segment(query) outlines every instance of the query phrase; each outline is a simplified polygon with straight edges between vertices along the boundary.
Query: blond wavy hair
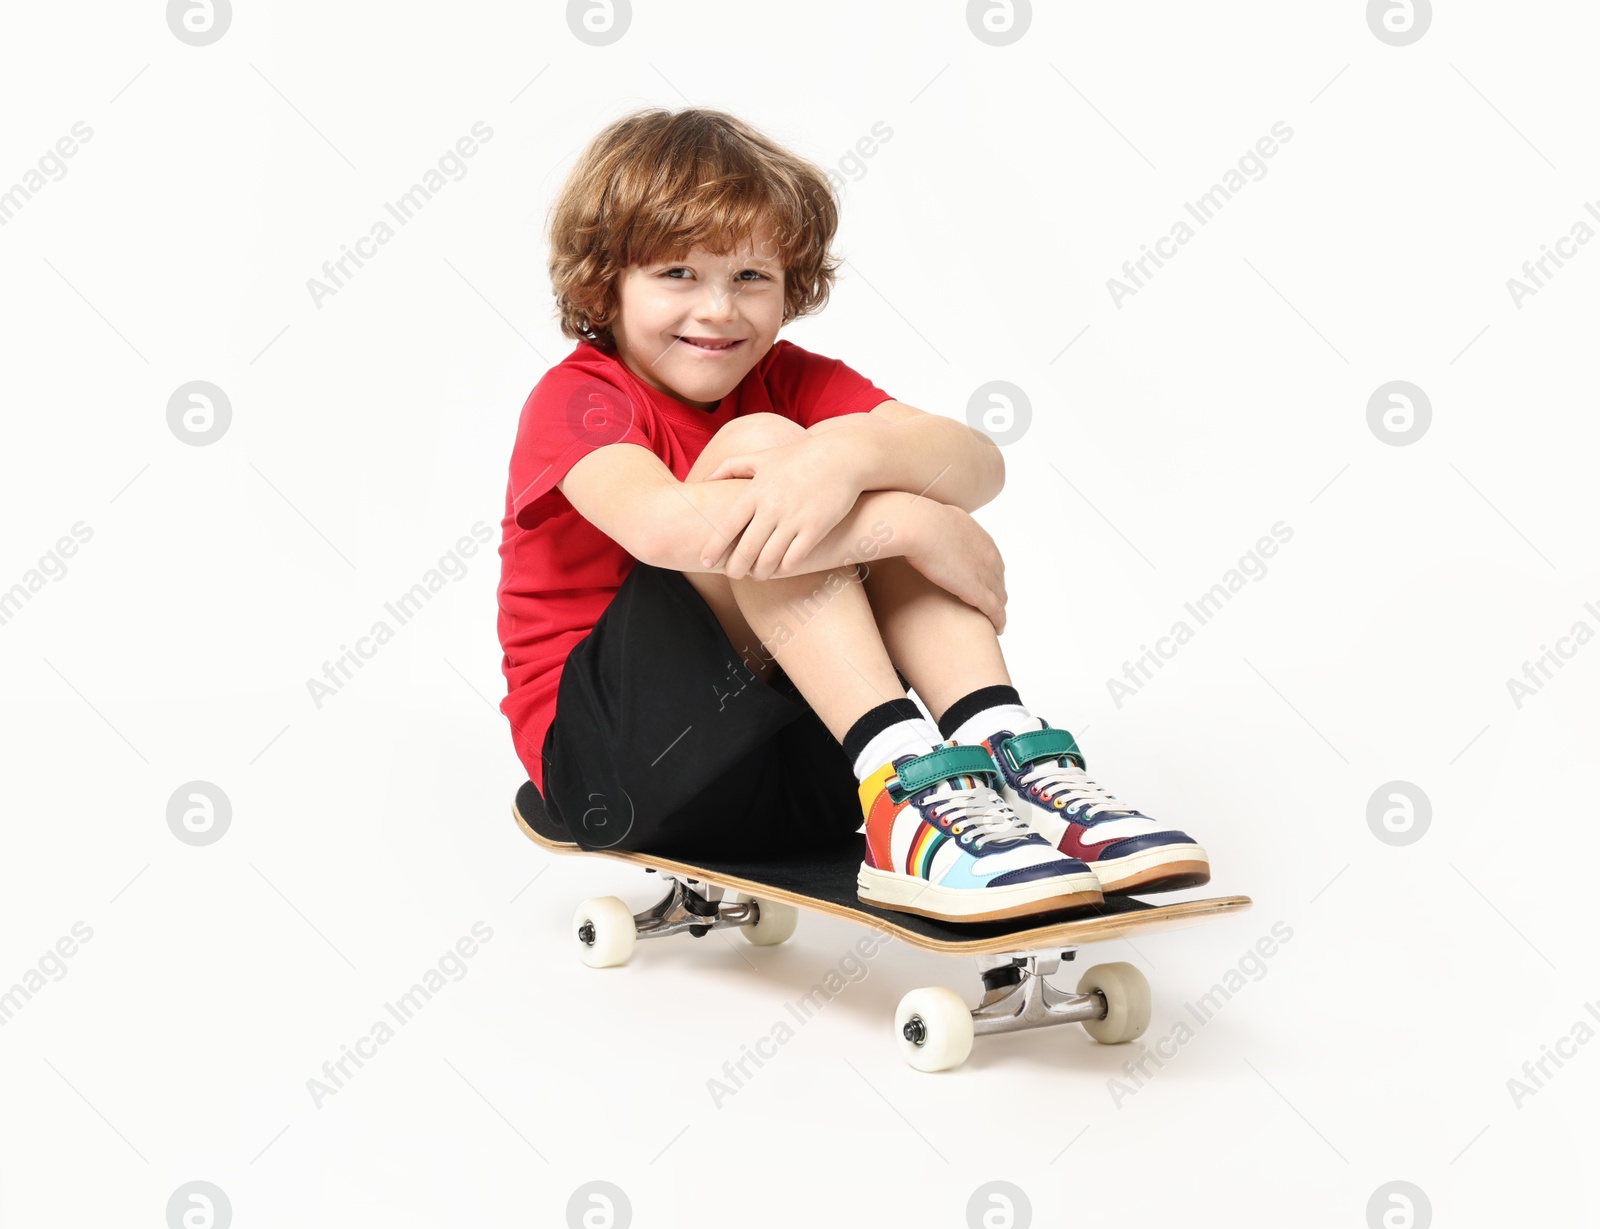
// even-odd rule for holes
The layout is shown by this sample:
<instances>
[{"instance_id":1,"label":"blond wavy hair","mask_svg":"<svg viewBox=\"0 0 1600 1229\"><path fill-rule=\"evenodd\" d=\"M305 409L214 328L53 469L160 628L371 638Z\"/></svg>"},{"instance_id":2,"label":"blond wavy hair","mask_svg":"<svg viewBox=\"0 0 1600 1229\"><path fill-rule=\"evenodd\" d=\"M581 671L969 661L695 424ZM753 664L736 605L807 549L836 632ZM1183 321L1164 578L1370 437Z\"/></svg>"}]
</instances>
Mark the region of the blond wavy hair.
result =
<instances>
[{"instance_id":1,"label":"blond wavy hair","mask_svg":"<svg viewBox=\"0 0 1600 1229\"><path fill-rule=\"evenodd\" d=\"M619 310L618 276L629 267L682 258L697 247L721 256L768 240L776 246L761 253L778 260L785 271L783 324L823 308L842 260L829 253L839 219L837 201L826 174L729 113L705 108L646 108L612 122L593 138L569 173L549 213L550 273L562 335L614 351L613 323Z\"/></svg>"}]
</instances>

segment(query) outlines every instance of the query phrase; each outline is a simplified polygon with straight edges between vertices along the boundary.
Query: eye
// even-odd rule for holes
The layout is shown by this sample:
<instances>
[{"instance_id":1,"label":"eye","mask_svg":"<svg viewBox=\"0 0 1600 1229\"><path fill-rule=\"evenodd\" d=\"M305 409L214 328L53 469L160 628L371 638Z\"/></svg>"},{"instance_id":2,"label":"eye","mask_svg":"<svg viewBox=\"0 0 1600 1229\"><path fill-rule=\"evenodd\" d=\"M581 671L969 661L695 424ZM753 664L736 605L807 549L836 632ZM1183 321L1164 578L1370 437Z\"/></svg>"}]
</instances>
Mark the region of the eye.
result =
<instances>
[{"instance_id":1,"label":"eye","mask_svg":"<svg viewBox=\"0 0 1600 1229\"><path fill-rule=\"evenodd\" d=\"M663 271L660 276L666 277L672 280L686 280L673 275L680 273L692 275L694 271L686 267L676 266ZM746 273L753 276L748 280L773 280L766 274L756 269L746 269L736 276L743 280Z\"/></svg>"}]
</instances>

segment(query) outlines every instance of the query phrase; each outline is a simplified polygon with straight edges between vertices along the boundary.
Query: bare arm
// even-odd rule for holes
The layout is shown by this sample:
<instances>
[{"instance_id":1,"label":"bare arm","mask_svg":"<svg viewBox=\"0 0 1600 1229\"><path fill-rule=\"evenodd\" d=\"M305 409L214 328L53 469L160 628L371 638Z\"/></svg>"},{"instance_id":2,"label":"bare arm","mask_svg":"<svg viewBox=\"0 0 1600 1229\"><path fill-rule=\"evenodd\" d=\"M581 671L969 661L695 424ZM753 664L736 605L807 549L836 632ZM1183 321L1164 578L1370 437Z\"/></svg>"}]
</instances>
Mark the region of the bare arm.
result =
<instances>
[{"instance_id":1,"label":"bare arm","mask_svg":"<svg viewBox=\"0 0 1600 1229\"><path fill-rule=\"evenodd\" d=\"M658 457L640 445L611 444L589 453L572 467L557 486L580 513L640 561L682 572L725 572L725 566L707 568L700 563L700 547L719 520L724 519L751 480L740 478L681 483ZM865 491L853 508L798 564L779 575L819 572L877 558L910 555L924 544L930 524L938 518L937 503L900 490Z\"/></svg>"},{"instance_id":2,"label":"bare arm","mask_svg":"<svg viewBox=\"0 0 1600 1229\"><path fill-rule=\"evenodd\" d=\"M968 513L952 505L903 491L867 491L858 498L849 512L798 561L777 576L804 575L899 556L936 584L989 617L998 633L1005 629L1004 564L992 539ZM726 572L726 567L704 567L699 557L706 530L740 498L750 479L725 479L682 483L651 451L632 443L602 446L576 463L557 486L580 513L640 561L682 572Z\"/></svg>"},{"instance_id":3,"label":"bare arm","mask_svg":"<svg viewBox=\"0 0 1600 1229\"><path fill-rule=\"evenodd\" d=\"M890 399L865 414L851 414L823 420L809 428L808 434L834 436L828 444L840 443L839 456L847 458L861 490L893 490L921 494L970 512L992 500L1004 486L1005 469L1000 450L987 436L959 422Z\"/></svg>"}]
</instances>

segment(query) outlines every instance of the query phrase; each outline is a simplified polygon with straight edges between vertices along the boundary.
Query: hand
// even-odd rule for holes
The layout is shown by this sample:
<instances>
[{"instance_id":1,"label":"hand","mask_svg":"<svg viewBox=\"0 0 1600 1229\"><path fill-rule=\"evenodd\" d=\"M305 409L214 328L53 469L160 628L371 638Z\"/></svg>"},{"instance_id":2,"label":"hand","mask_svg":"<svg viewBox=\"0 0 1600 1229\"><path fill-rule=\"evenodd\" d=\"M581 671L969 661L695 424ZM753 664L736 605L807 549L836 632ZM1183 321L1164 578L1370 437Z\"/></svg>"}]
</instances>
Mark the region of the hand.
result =
<instances>
[{"instance_id":1,"label":"hand","mask_svg":"<svg viewBox=\"0 0 1600 1229\"><path fill-rule=\"evenodd\" d=\"M905 557L908 563L928 579L989 618L997 635L1003 632L1006 621L1005 607L1007 598L1004 582L1004 563L991 536L965 511L952 505L923 500L918 505L927 504L931 519Z\"/></svg>"},{"instance_id":2,"label":"hand","mask_svg":"<svg viewBox=\"0 0 1600 1229\"><path fill-rule=\"evenodd\" d=\"M843 435L818 434L794 443L726 457L704 479L750 478L750 483L701 550L701 558L731 578L751 577L764 580L787 575L851 512L861 493L852 457L843 450Z\"/></svg>"}]
</instances>

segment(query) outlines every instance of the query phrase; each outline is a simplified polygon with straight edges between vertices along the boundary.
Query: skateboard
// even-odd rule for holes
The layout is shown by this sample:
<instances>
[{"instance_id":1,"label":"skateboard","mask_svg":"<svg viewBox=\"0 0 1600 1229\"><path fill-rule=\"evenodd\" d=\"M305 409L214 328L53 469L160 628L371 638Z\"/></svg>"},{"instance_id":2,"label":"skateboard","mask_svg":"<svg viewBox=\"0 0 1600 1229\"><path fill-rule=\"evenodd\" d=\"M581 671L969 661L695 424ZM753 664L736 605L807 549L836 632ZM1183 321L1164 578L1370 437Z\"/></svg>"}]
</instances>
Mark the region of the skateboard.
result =
<instances>
[{"instance_id":1,"label":"skateboard","mask_svg":"<svg viewBox=\"0 0 1600 1229\"><path fill-rule=\"evenodd\" d=\"M1088 967L1071 993L1048 981L1083 945L1186 924L1248 909L1249 896L1225 896L1157 905L1127 896L1108 896L1102 903L1004 921L955 923L880 907L857 899L856 876L862 860L859 844L797 854L780 862L686 861L641 852L581 848L549 813L531 780L519 789L512 815L526 836L551 852L604 857L632 864L658 876L666 893L640 913L615 896L585 900L575 912L570 931L579 957L593 968L626 964L638 940L686 932L698 938L715 929L734 928L753 945L781 944L795 932L800 909L843 918L926 951L975 957L984 991L975 1009L943 985L911 990L896 1008L895 1035L901 1054L914 1069L931 1072L957 1068L968 1058L975 1036L1077 1022L1096 1040L1109 1045L1134 1041L1149 1027L1151 990L1139 968L1123 961Z\"/></svg>"}]
</instances>

